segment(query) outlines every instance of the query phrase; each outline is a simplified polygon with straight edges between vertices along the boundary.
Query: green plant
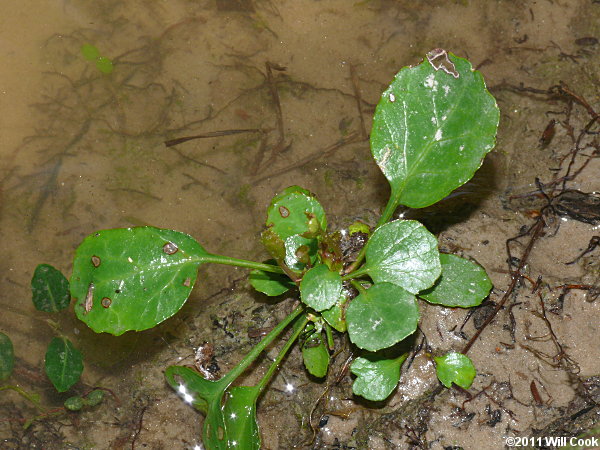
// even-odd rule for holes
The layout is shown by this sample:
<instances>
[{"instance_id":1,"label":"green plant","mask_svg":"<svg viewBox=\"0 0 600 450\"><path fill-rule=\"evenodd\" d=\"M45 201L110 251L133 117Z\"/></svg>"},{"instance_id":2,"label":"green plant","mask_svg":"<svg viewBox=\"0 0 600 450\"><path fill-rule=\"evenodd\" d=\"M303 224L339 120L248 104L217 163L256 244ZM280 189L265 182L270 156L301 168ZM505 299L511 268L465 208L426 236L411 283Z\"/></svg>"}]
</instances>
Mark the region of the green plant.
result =
<instances>
[{"instance_id":1,"label":"green plant","mask_svg":"<svg viewBox=\"0 0 600 450\"><path fill-rule=\"evenodd\" d=\"M75 311L78 317L95 331L119 335L127 331L149 329L173 315L184 305L196 281L199 266L207 263L226 264L252 269L249 282L259 291L275 297L293 288L299 289L302 304L270 332L241 362L219 380L209 380L190 367L174 366L166 368L166 380L189 403L206 415L202 440L207 448L259 448L260 440L256 415L256 401L294 342L299 341L305 365L311 374L320 378L327 373L334 332L348 332L349 339L361 352L351 365L354 393L372 401L385 400L397 385L407 352L396 345L416 332L419 316L417 299L452 307L470 307L480 304L492 287L484 269L474 262L454 255L438 253L436 238L419 222L411 220L390 220L399 205L420 209L439 201L471 178L494 145L500 113L479 72L473 70L469 62L439 49L429 53L422 64L401 69L377 106L370 138L373 157L392 187L390 199L372 233L365 224L354 223L349 231L370 237L353 262L343 259L341 232L328 230L325 212L313 193L292 185L274 197L268 209L262 240L273 260L261 263L212 254L186 233L151 227L103 230L88 236L76 251L71 282L71 295L76 298ZM288 326L291 330L285 343L259 383L254 386L231 386L234 382ZM476 372L466 356L452 353L435 359L440 380L448 387L454 382L468 388Z\"/></svg>"}]
</instances>

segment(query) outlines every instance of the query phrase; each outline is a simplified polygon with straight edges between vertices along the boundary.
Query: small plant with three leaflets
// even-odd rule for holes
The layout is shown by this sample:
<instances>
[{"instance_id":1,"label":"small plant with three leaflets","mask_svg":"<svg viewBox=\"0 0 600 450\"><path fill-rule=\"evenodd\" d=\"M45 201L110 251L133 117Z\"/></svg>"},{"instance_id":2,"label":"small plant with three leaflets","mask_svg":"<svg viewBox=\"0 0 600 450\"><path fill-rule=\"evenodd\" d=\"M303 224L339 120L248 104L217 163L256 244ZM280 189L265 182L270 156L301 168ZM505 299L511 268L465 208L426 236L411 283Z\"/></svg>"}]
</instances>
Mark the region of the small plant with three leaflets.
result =
<instances>
[{"instance_id":1,"label":"small plant with three leaflets","mask_svg":"<svg viewBox=\"0 0 600 450\"><path fill-rule=\"evenodd\" d=\"M167 382L205 416L202 439L207 449L260 448L260 439L256 415L256 402L294 342L300 339L305 366L313 376L322 377L327 373L333 329L347 334L360 353L351 366L354 393L374 402L386 399L397 386L406 353L394 354L398 344L416 331L419 318L418 299L450 307L475 307L488 295L492 285L484 269L469 259L439 252L436 238L419 222L412 220L390 220L399 205L419 209L434 204L471 179L494 144L500 113L479 72L466 60L436 48L419 66L402 68L377 104L370 140L373 157L391 185L390 199L367 241L352 261L343 260L342 233L328 230L325 211L312 193L295 185L276 195L269 206L262 241L274 260L260 263L212 254L189 235L172 230L144 227L98 231L86 238L76 251L70 291L76 299L75 314L95 331L119 335L127 331L149 329L173 315L184 305L195 283L199 266L208 262L250 268L250 282L258 291L275 296L297 288L302 303L269 333L232 370L218 380L207 380L196 370L183 366L169 366L166 371ZM438 378L447 387L453 383L469 388L476 371L467 356L452 352L435 359ZM259 383L254 386L232 385L270 343L289 327L287 340ZM360 232L371 231L358 225Z\"/></svg>"}]
</instances>

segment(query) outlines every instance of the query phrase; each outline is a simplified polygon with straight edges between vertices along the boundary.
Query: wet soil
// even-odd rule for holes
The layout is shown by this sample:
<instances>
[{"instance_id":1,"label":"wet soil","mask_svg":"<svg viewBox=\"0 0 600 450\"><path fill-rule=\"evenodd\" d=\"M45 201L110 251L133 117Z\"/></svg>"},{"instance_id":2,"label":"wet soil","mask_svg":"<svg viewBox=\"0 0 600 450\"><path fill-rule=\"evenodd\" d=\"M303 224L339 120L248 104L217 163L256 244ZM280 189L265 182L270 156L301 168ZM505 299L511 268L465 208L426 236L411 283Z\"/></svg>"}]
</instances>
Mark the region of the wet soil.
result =
<instances>
[{"instance_id":1,"label":"wet soil","mask_svg":"<svg viewBox=\"0 0 600 450\"><path fill-rule=\"evenodd\" d=\"M495 287L487 303L472 312L420 304L422 321L399 387L386 402L373 404L351 396L352 377L341 372L351 350L342 336L336 337L337 353L327 380L312 380L303 369L297 350L292 352L258 404L264 448L399 448L470 449L505 448L507 437L598 435L599 339L598 250L588 244L598 232L595 222L594 198L560 194L565 191L600 192L597 129L600 76L600 3L591 0L487 1L281 1L221 0L190 2L44 2L26 1L3 9L0 46L3 62L0 114L0 227L3 239L0 330L12 337L18 361L9 383L41 396L42 411L13 391L0 391L2 448L192 448L199 443L202 419L164 383L163 369L170 364L192 364L197 348L209 341L221 372L233 366L259 338L248 331L271 327L293 307L294 295L272 301L250 290L244 270L204 266L190 299L181 312L153 330L116 337L93 334L70 313L49 319L31 306L29 283L37 263L50 263L69 274L73 252L84 237L98 229L150 224L190 233L212 252L258 260L266 259L258 238L271 195L294 183L316 192L333 227L345 228L357 218L373 225L387 198L389 187L370 157L367 134L378 96L402 66L418 63L429 50L440 47L467 58L481 70L502 112L497 146L473 180L435 208L401 213L421 220L439 235L441 249L477 260L489 272ZM101 405L77 414L58 410L67 396L56 394L42 373L46 344L58 333L68 336L85 353L85 375L70 394L101 386L115 392ZM479 373L470 391L440 389L429 355L467 347ZM108 76L80 54L82 44L93 44L115 64ZM274 347L242 382L257 380ZM164 142L189 135L206 136L169 147ZM22 425L38 416L26 430Z\"/></svg>"}]
</instances>

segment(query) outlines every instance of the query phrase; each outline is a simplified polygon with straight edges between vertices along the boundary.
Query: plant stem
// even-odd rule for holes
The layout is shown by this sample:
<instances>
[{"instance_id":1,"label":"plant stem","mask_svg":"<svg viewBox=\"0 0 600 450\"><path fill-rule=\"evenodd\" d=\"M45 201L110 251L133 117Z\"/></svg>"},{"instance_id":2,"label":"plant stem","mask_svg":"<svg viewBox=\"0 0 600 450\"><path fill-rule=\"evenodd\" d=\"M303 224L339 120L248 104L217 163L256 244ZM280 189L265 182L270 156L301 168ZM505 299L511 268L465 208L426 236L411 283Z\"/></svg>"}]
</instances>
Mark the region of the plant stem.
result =
<instances>
[{"instance_id":1,"label":"plant stem","mask_svg":"<svg viewBox=\"0 0 600 450\"><path fill-rule=\"evenodd\" d=\"M202 255L201 260L205 263L213 263L247 268L260 270L268 272L283 274L284 272L279 266L240 259L214 254L207 253L206 255Z\"/></svg>"},{"instance_id":2,"label":"plant stem","mask_svg":"<svg viewBox=\"0 0 600 450\"><path fill-rule=\"evenodd\" d=\"M351 282L354 287L358 290L361 295L366 293L366 289L357 281L353 280Z\"/></svg>"},{"instance_id":3,"label":"plant stem","mask_svg":"<svg viewBox=\"0 0 600 450\"><path fill-rule=\"evenodd\" d=\"M277 356L263 377L257 385L256 385L261 393L268 384L271 378L279 366L281 362L304 329L308 321L307 317L305 316L301 318L298 318L294 324L292 334L279 352Z\"/></svg>"},{"instance_id":4,"label":"plant stem","mask_svg":"<svg viewBox=\"0 0 600 450\"><path fill-rule=\"evenodd\" d=\"M235 379L241 375L244 371L277 336L293 321L302 313L304 312L304 305L300 305L282 321L254 347L238 364L219 381L228 380L224 383L228 384L232 383Z\"/></svg>"},{"instance_id":5,"label":"plant stem","mask_svg":"<svg viewBox=\"0 0 600 450\"><path fill-rule=\"evenodd\" d=\"M369 274L368 273L368 272L364 267L364 266L359 269L352 272L342 277L342 281L346 281L361 277L361 276Z\"/></svg>"}]
</instances>

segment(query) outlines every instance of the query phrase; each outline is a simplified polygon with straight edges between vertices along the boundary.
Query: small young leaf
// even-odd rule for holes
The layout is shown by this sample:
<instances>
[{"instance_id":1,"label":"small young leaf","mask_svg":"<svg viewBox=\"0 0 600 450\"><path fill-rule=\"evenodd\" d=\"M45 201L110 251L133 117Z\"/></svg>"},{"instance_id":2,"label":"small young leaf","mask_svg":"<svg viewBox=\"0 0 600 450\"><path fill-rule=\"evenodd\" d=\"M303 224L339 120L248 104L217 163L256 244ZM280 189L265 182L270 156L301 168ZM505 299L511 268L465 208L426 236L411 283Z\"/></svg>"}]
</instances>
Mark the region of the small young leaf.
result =
<instances>
[{"instance_id":1,"label":"small young leaf","mask_svg":"<svg viewBox=\"0 0 600 450\"><path fill-rule=\"evenodd\" d=\"M63 337L57 337L52 339L47 349L45 360L45 370L48 377L58 392L65 392L78 381L83 371L83 359L82 355L73 345L69 340Z\"/></svg>"},{"instance_id":2,"label":"small young leaf","mask_svg":"<svg viewBox=\"0 0 600 450\"><path fill-rule=\"evenodd\" d=\"M0 331L0 382L9 378L13 370L14 366L14 350L12 342L8 336Z\"/></svg>"},{"instance_id":3,"label":"small young leaf","mask_svg":"<svg viewBox=\"0 0 600 450\"><path fill-rule=\"evenodd\" d=\"M71 295L77 299L75 306L77 317L97 332L107 332L119 336L130 329L138 331L151 328L175 314L187 300L197 277L198 268L209 255L200 244L190 236L180 232L149 227L130 228L99 231L87 237L77 249L74 261L71 282Z\"/></svg>"},{"instance_id":4,"label":"small young leaf","mask_svg":"<svg viewBox=\"0 0 600 450\"><path fill-rule=\"evenodd\" d=\"M332 271L324 264L319 264L306 272L300 284L300 290L302 302L317 311L322 311L330 308L340 299L342 288L342 280L340 274Z\"/></svg>"},{"instance_id":5,"label":"small young leaf","mask_svg":"<svg viewBox=\"0 0 600 450\"><path fill-rule=\"evenodd\" d=\"M65 308L69 305L71 299L69 289L69 282L60 271L47 264L39 264L36 268L31 281L32 297L33 302L36 309L46 312L57 312Z\"/></svg>"},{"instance_id":6,"label":"small young leaf","mask_svg":"<svg viewBox=\"0 0 600 450\"><path fill-rule=\"evenodd\" d=\"M487 296L492 288L492 284L484 269L480 266L473 262L455 255L440 253L440 259L442 270L442 274L436 282L434 286L418 294L419 297L424 299L431 303L444 305L450 307L471 307L479 305Z\"/></svg>"},{"instance_id":7,"label":"small young leaf","mask_svg":"<svg viewBox=\"0 0 600 450\"><path fill-rule=\"evenodd\" d=\"M95 61L99 58L100 54L99 50L94 45L88 44L84 44L81 48L81 52L84 57L90 61Z\"/></svg>"},{"instance_id":8,"label":"small young leaf","mask_svg":"<svg viewBox=\"0 0 600 450\"><path fill-rule=\"evenodd\" d=\"M436 369L437 376L440 381L445 387L450 388L453 383L467 390L471 385L476 375L476 370L470 359L465 355L455 352L450 352L445 355L440 357L435 357Z\"/></svg>"},{"instance_id":9,"label":"small young leaf","mask_svg":"<svg viewBox=\"0 0 600 450\"><path fill-rule=\"evenodd\" d=\"M293 235L285 239L285 256L284 261L287 266L294 271L301 272L309 263L312 264L316 262L317 258L318 243L317 239L312 239L306 238L300 235Z\"/></svg>"},{"instance_id":10,"label":"small young leaf","mask_svg":"<svg viewBox=\"0 0 600 450\"><path fill-rule=\"evenodd\" d=\"M409 292L397 285L390 283L380 283L374 285L365 292L353 299L346 310L346 318L350 340L359 347L371 351L375 351L389 347L399 342L414 332L417 328L419 313L416 298Z\"/></svg>"},{"instance_id":11,"label":"small young leaf","mask_svg":"<svg viewBox=\"0 0 600 450\"><path fill-rule=\"evenodd\" d=\"M382 95L375 112L370 138L372 153L378 165L390 183L392 190L390 203L394 208L400 204L413 208L422 208L435 203L469 180L480 166L484 157L494 146L500 113L494 98L486 89L482 75L473 69L467 60L441 50L435 50L428 54L427 60L414 67L406 67L400 70L390 86Z\"/></svg>"},{"instance_id":12,"label":"small young leaf","mask_svg":"<svg viewBox=\"0 0 600 450\"><path fill-rule=\"evenodd\" d=\"M341 296L335 304L330 308L321 312L321 315L329 325L338 331L343 333L343 332L347 331L347 325L346 321L343 316L343 305L346 303L347 299L345 296Z\"/></svg>"},{"instance_id":13,"label":"small young leaf","mask_svg":"<svg viewBox=\"0 0 600 450\"><path fill-rule=\"evenodd\" d=\"M96 66L100 72L104 73L105 74L111 74L114 68L113 64L111 60L105 57L99 56L96 61Z\"/></svg>"},{"instance_id":14,"label":"small young leaf","mask_svg":"<svg viewBox=\"0 0 600 450\"><path fill-rule=\"evenodd\" d=\"M412 220L396 220L380 226L373 234L367 243L366 250L366 263L359 271L366 272L376 283L389 282L397 285L414 294L433 285L441 273L441 268L436 238L419 222Z\"/></svg>"},{"instance_id":15,"label":"small young leaf","mask_svg":"<svg viewBox=\"0 0 600 450\"><path fill-rule=\"evenodd\" d=\"M263 271L256 269L250 272L249 277L250 284L258 291L270 296L278 296L286 292L291 288L295 287L295 283L290 280L286 275ZM267 260L266 264L275 264L275 260Z\"/></svg>"},{"instance_id":16,"label":"small young leaf","mask_svg":"<svg viewBox=\"0 0 600 450\"><path fill-rule=\"evenodd\" d=\"M365 357L359 357L354 360L350 368L352 373L357 376L352 387L354 394L359 395L368 400L375 401L381 401L386 399L396 387L400 378L400 368L409 354L405 353L398 357L391 359L386 359L376 354L372 354Z\"/></svg>"},{"instance_id":17,"label":"small young leaf","mask_svg":"<svg viewBox=\"0 0 600 450\"><path fill-rule=\"evenodd\" d=\"M315 333L302 347L302 352L304 364L310 374L318 378L324 377L327 373L329 362L329 353L320 333Z\"/></svg>"}]
</instances>

